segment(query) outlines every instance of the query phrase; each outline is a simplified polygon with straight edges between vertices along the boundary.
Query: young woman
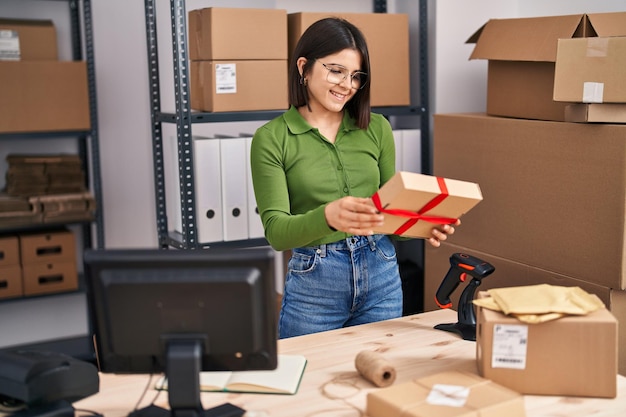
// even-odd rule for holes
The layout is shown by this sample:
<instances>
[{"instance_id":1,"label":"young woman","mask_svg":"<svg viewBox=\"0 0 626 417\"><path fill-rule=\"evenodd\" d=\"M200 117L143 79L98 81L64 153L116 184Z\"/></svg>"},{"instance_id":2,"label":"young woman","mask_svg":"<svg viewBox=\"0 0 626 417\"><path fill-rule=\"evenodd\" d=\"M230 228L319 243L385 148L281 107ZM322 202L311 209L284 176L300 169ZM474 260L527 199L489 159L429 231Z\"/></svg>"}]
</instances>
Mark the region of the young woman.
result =
<instances>
[{"instance_id":1,"label":"young woman","mask_svg":"<svg viewBox=\"0 0 626 417\"><path fill-rule=\"evenodd\" d=\"M292 249L287 272L279 321L279 336L283 338L399 317L402 313L402 290L395 250L389 236L373 233L372 228L382 225L383 217L375 208L370 198L395 172L395 150L391 126L384 117L370 112L369 55L365 39L359 28L340 18L325 18L311 25L302 36L295 49L289 70L289 110L258 129L252 141L251 165L255 194L268 242L278 251ZM451 225L435 228L429 241L434 247L455 231Z\"/></svg>"}]
</instances>

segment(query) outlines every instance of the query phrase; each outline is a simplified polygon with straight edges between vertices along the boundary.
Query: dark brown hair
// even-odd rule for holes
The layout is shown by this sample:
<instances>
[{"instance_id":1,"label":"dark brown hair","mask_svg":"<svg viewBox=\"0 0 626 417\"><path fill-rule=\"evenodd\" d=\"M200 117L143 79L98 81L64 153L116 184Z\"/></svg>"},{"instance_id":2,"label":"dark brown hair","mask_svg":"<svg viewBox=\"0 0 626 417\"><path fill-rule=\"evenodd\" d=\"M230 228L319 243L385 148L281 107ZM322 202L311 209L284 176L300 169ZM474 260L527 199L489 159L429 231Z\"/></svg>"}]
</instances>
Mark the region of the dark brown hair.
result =
<instances>
[{"instance_id":1,"label":"dark brown hair","mask_svg":"<svg viewBox=\"0 0 626 417\"><path fill-rule=\"evenodd\" d=\"M345 107L351 117L355 119L357 126L366 129L370 121L370 81L371 77L369 53L364 35L356 26L344 19L329 16L314 23L303 33L294 50L289 68L289 103L295 107L308 106L309 99L307 87L301 82L301 77L297 65L298 58L303 57L308 59L303 69L303 76L307 74L317 59L336 53L345 49L352 49L360 53L362 61L360 70L368 74L368 82L359 90L355 94Z\"/></svg>"}]
</instances>

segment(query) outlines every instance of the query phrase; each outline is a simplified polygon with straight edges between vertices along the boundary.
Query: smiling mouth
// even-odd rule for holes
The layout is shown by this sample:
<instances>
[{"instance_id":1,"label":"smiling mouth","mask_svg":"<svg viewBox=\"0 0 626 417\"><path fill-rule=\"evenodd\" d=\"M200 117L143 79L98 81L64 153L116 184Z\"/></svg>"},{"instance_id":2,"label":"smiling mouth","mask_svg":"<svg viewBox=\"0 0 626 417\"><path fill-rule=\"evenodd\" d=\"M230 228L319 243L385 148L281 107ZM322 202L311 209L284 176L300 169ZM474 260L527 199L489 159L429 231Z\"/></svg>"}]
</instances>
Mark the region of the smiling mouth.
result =
<instances>
[{"instance_id":1,"label":"smiling mouth","mask_svg":"<svg viewBox=\"0 0 626 417\"><path fill-rule=\"evenodd\" d=\"M331 90L330 93L335 97L342 100L345 100L348 95L346 94L341 94Z\"/></svg>"}]
</instances>

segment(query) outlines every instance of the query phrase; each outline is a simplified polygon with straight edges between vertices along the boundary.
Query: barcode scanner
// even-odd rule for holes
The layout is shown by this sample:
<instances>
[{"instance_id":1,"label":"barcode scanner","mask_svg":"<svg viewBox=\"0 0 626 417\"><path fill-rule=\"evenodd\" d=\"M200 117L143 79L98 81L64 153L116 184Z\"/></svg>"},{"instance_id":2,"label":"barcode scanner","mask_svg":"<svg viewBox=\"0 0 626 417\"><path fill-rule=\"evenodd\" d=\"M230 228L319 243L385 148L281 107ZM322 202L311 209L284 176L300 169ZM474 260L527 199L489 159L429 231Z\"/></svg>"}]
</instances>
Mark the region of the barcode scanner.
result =
<instances>
[{"instance_id":1,"label":"barcode scanner","mask_svg":"<svg viewBox=\"0 0 626 417\"><path fill-rule=\"evenodd\" d=\"M453 332L459 334L464 340L476 341L476 320L473 303L476 290L481 283L482 279L496 271L494 266L476 257L463 253L453 253L450 257L450 268L440 285L435 296L435 301L440 308L450 308L452 303L449 297L454 292L461 282L465 282L471 277L470 281L462 293L459 300L458 315L458 323L437 324L435 329Z\"/></svg>"}]
</instances>

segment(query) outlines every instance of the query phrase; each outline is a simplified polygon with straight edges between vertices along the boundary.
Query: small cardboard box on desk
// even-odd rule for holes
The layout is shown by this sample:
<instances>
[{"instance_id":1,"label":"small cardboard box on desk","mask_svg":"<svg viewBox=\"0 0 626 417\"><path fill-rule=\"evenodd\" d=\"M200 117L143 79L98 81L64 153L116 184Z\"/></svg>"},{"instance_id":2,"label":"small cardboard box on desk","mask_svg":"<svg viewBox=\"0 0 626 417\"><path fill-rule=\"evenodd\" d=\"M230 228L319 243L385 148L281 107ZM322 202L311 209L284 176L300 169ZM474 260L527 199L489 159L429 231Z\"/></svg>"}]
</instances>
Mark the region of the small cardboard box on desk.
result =
<instances>
[{"instance_id":1,"label":"small cardboard box on desk","mask_svg":"<svg viewBox=\"0 0 626 417\"><path fill-rule=\"evenodd\" d=\"M372 198L379 211L385 216L384 225L374 229L375 232L400 235L406 237L426 238L430 237L432 228L438 225L454 223L462 215L467 212L482 200L482 195L479 185L474 183L402 171L397 173L374 194Z\"/></svg>"},{"instance_id":2,"label":"small cardboard box on desk","mask_svg":"<svg viewBox=\"0 0 626 417\"><path fill-rule=\"evenodd\" d=\"M531 324L523 322L512 316L483 307L477 306L477 340L476 344L478 369L481 376L521 393L533 395L582 396L614 398L617 394L617 328L617 320L607 309L601 308L585 315L570 315L546 322ZM478 298L487 298L487 292L479 292Z\"/></svg>"},{"instance_id":3,"label":"small cardboard box on desk","mask_svg":"<svg viewBox=\"0 0 626 417\"><path fill-rule=\"evenodd\" d=\"M372 392L367 395L367 414L371 417L519 417L524 417L525 413L523 397L519 393L477 376L469 373L450 371L435 374L409 382L396 385Z\"/></svg>"}]
</instances>

